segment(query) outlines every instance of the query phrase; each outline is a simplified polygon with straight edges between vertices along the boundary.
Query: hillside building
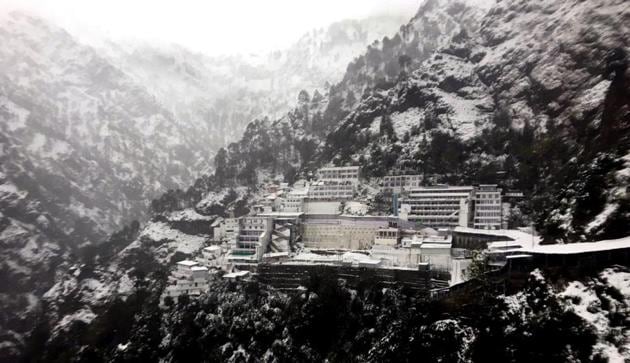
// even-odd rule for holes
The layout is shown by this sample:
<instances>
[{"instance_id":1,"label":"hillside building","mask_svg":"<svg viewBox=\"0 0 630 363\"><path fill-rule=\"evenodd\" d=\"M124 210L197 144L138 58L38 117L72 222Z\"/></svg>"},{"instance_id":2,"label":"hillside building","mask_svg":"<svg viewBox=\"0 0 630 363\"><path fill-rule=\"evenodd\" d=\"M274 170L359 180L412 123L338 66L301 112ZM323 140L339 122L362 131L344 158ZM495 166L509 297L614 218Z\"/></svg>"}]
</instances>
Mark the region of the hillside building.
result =
<instances>
[{"instance_id":1,"label":"hillside building","mask_svg":"<svg viewBox=\"0 0 630 363\"><path fill-rule=\"evenodd\" d=\"M271 217L255 216L246 216L239 219L239 230L236 242L228 257L228 261L233 262L244 260L248 262L255 262L261 259L266 250L271 239L271 235L273 227L273 220Z\"/></svg>"},{"instance_id":2,"label":"hillside building","mask_svg":"<svg viewBox=\"0 0 630 363\"><path fill-rule=\"evenodd\" d=\"M318 180L321 181L345 182L349 182L353 184L358 184L360 176L360 166L345 166L343 167L328 167L322 168L317 171Z\"/></svg>"},{"instance_id":3,"label":"hillside building","mask_svg":"<svg viewBox=\"0 0 630 363\"><path fill-rule=\"evenodd\" d=\"M473 216L472 227L478 229L501 229L503 221L501 190L497 185L479 185L474 192L474 212Z\"/></svg>"},{"instance_id":4,"label":"hillside building","mask_svg":"<svg viewBox=\"0 0 630 363\"><path fill-rule=\"evenodd\" d=\"M449 186L439 185L437 186L424 187L412 189L402 203L406 204L409 210L406 218L411 221L433 228L454 228L458 226L468 226L469 217L473 202L474 190L473 186Z\"/></svg>"},{"instance_id":5,"label":"hillside building","mask_svg":"<svg viewBox=\"0 0 630 363\"><path fill-rule=\"evenodd\" d=\"M400 210L401 216L407 219L431 228L442 228L469 227L481 229L501 229L503 221L503 208L501 200L501 189L494 185L464 186L456 186L438 185L411 189L408 196L403 200Z\"/></svg>"},{"instance_id":6,"label":"hillside building","mask_svg":"<svg viewBox=\"0 0 630 363\"><path fill-rule=\"evenodd\" d=\"M399 226L400 221L396 217L388 216L362 216L340 215L307 215L302 224L302 236L305 247L312 248L355 249L369 249L374 245L377 239L381 243L391 245L397 243L398 236L396 231Z\"/></svg>"},{"instance_id":7,"label":"hillside building","mask_svg":"<svg viewBox=\"0 0 630 363\"><path fill-rule=\"evenodd\" d=\"M200 266L197 262L188 260L187 260L177 262L175 270L171 272L163 297L164 300L168 297L175 299L182 295L187 295L193 297L199 296L200 295L208 290L208 267Z\"/></svg>"},{"instance_id":8,"label":"hillside building","mask_svg":"<svg viewBox=\"0 0 630 363\"><path fill-rule=\"evenodd\" d=\"M196 260L200 265L205 266L209 268L220 268L223 263L223 258L224 252L221 246L215 245L204 247L201 251L201 255L196 258Z\"/></svg>"},{"instance_id":9,"label":"hillside building","mask_svg":"<svg viewBox=\"0 0 630 363\"><path fill-rule=\"evenodd\" d=\"M380 187L381 191L385 192L400 193L407 191L413 188L421 187L422 179L422 175L390 175L383 177Z\"/></svg>"},{"instance_id":10,"label":"hillside building","mask_svg":"<svg viewBox=\"0 0 630 363\"><path fill-rule=\"evenodd\" d=\"M222 218L220 217L215 220L211 226L213 229L213 239L216 241L234 241L238 233L239 224L237 218Z\"/></svg>"},{"instance_id":11,"label":"hillside building","mask_svg":"<svg viewBox=\"0 0 630 363\"><path fill-rule=\"evenodd\" d=\"M351 181L345 180L347 181L318 181L311 184L307 194L308 199L313 200L349 200L354 197L355 185Z\"/></svg>"},{"instance_id":12,"label":"hillside building","mask_svg":"<svg viewBox=\"0 0 630 363\"><path fill-rule=\"evenodd\" d=\"M304 212L304 201L307 197L308 193L308 188L302 189L295 189L287 193L282 203L281 210L283 212L298 212L296 213Z\"/></svg>"}]
</instances>

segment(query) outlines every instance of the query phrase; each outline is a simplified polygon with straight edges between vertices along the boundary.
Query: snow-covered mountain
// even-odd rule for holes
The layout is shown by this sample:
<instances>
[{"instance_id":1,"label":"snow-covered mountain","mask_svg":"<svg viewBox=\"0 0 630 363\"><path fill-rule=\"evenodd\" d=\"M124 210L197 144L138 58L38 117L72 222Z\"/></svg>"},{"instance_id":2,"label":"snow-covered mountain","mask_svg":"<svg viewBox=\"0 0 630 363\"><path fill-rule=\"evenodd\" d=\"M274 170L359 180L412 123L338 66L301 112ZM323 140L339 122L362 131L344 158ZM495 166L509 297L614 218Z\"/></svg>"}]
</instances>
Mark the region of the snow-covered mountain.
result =
<instances>
[{"instance_id":1,"label":"snow-covered mountain","mask_svg":"<svg viewBox=\"0 0 630 363\"><path fill-rule=\"evenodd\" d=\"M103 43L97 46L80 43L73 35L45 20L22 13L0 15L0 67L3 71L0 77L0 235L3 253L0 259L0 278L7 290L0 291L0 305L6 313L0 317L3 334L10 342L20 341L20 332L29 329L24 312L36 309L38 298L53 284L59 266L68 261L75 261L88 252L89 245L106 241L108 235L134 220L146 221L150 200L170 189L186 188L199 176L211 171L214 151L240 137L245 126L255 118L286 113L301 89L323 87L341 77L348 62L373 40L396 31L402 19L394 17L342 22L306 35L292 47L255 60L235 56L211 58L177 46L161 47L147 45Z\"/></svg>"},{"instance_id":2,"label":"snow-covered mountain","mask_svg":"<svg viewBox=\"0 0 630 363\"><path fill-rule=\"evenodd\" d=\"M569 242L591 239L623 237L630 232L623 222L629 215L627 175L630 131L628 57L630 41L627 35L630 10L623 1L546 1L526 2L515 0L498 2L477 24L473 22L453 33L451 39L404 77L385 87L376 87L368 92L348 116L333 124L322 159L340 163L361 163L368 174L378 177L392 169L410 170L438 182L463 183L501 182L505 187L523 189L529 200L524 207L529 210L548 241L561 240Z\"/></svg>"},{"instance_id":3,"label":"snow-covered mountain","mask_svg":"<svg viewBox=\"0 0 630 363\"><path fill-rule=\"evenodd\" d=\"M214 161L214 172L197 180L194 187L184 192L168 192L152 205L159 213L143 228L130 228L112 243L113 257L103 250L86 266L65 265L45 299L51 312L43 326L54 334L45 337L48 349L64 347L64 343L86 331L106 339L109 319L124 307L137 309L137 291L129 286L148 284L151 295L160 295L160 269L168 268L174 253L190 254L198 233L184 232L174 227L182 215L195 217L189 223L201 223L221 209L213 204L231 188L254 189L266 178L281 175L289 181L325 163L344 164L361 163L368 178L377 178L394 169L406 169L435 181L455 183L494 182L526 192L525 207L548 242L608 238L629 235L628 163L630 100L628 95L629 9L621 0L578 1L574 0L506 0L493 5L489 12L455 0L426 0L412 20L396 34L369 47L363 55L351 62L341 80L326 90L300 92L297 103L282 117L250 122L240 140L219 151ZM575 318L572 309L583 315L579 320L565 320L579 325L589 344L576 344L581 358L589 358L595 344L608 351L604 336L615 330L609 321L592 329L582 303L573 299L569 303L535 306L549 317ZM577 281L549 300L540 300L538 293L545 292L535 275L532 290L503 302L510 305L499 315L514 318L519 333L535 326L516 318L531 311L529 304L573 297L580 288L592 301L609 299ZM146 333L159 331L164 315L149 307L137 316L135 329L128 326L129 342L163 340ZM460 322L450 320L428 328L444 332L448 326L461 340L464 349L473 331L460 326ZM134 360L134 355L124 358L127 341L110 340L110 351L83 353ZM381 345L370 358L388 360L388 337L378 337L365 346ZM607 278L627 280L627 271L604 271L599 282L588 283L597 291ZM625 291L613 304L627 311L627 282L612 285ZM212 322L220 321L215 296L204 316ZM199 315L172 310L173 325ZM185 336L180 329L164 343L180 342ZM245 191L241 200L217 204L247 205L248 199ZM220 326L232 332L245 329L237 318L236 326ZM211 328L202 331L211 340L220 334ZM228 295L230 303L248 300L241 295ZM491 311L478 325L496 322ZM143 76L122 65L132 80ZM245 349L225 345L225 351L238 353ZM614 313L600 310L591 313L613 318ZM172 358L178 344L172 343L173 350L160 353ZM157 100L162 86L156 85L152 94ZM624 344L615 333L615 349ZM563 327L549 331L565 332Z\"/></svg>"}]
</instances>

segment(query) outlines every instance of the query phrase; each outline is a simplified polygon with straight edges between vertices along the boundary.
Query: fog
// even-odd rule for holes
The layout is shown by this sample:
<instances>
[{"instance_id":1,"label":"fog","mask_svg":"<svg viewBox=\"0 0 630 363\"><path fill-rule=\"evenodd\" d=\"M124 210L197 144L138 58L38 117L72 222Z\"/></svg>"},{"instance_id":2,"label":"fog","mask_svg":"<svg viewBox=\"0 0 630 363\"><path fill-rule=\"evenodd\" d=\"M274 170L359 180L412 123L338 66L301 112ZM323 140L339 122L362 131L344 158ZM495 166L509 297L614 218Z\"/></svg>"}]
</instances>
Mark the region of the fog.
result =
<instances>
[{"instance_id":1,"label":"fog","mask_svg":"<svg viewBox=\"0 0 630 363\"><path fill-rule=\"evenodd\" d=\"M242 53L257 53L284 48L292 43L302 34L312 29L326 26L335 21L387 14L413 16L420 2L416 0L324 0L313 1L271 0L266 1L254 0L206 1L183 0L179 1L151 0L113 0L107 1L61 0L52 1L38 0L0 0L0 14L16 10L26 11L53 21L84 41L94 41L103 39L145 41L156 43L175 43L197 51L212 55Z\"/></svg>"}]
</instances>

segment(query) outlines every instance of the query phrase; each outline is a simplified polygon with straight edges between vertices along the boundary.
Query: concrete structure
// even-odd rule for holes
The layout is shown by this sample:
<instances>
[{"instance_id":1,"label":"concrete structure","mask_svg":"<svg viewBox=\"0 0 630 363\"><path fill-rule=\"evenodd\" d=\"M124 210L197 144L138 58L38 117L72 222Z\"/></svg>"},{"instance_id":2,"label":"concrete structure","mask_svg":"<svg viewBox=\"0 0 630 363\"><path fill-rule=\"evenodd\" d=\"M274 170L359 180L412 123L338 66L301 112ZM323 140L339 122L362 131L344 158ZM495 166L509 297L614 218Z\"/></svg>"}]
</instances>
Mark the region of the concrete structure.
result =
<instances>
[{"instance_id":1,"label":"concrete structure","mask_svg":"<svg viewBox=\"0 0 630 363\"><path fill-rule=\"evenodd\" d=\"M322 168L317 171L318 180L323 181L329 181L344 182L348 181L354 184L358 184L360 176L360 166L345 166L343 167L326 167Z\"/></svg>"},{"instance_id":2,"label":"concrete structure","mask_svg":"<svg viewBox=\"0 0 630 363\"><path fill-rule=\"evenodd\" d=\"M421 262L428 263L432 270L446 271L450 272L452 259L451 256L452 236L448 235L446 236L430 236L423 238L420 248L421 256Z\"/></svg>"},{"instance_id":3,"label":"concrete structure","mask_svg":"<svg viewBox=\"0 0 630 363\"><path fill-rule=\"evenodd\" d=\"M501 229L503 224L503 208L501 200L501 189L494 185L464 186L457 186L437 185L412 189L402 203L400 210L401 217L417 222L425 226L436 228L470 227L480 229Z\"/></svg>"},{"instance_id":4,"label":"concrete structure","mask_svg":"<svg viewBox=\"0 0 630 363\"><path fill-rule=\"evenodd\" d=\"M270 241L273 228L273 220L271 217L259 216L246 216L239 219L239 233L234 247L231 251L227 261L234 262L256 262L260 260L267 249Z\"/></svg>"},{"instance_id":5,"label":"concrete structure","mask_svg":"<svg viewBox=\"0 0 630 363\"><path fill-rule=\"evenodd\" d=\"M261 264L258 270L257 279L261 282L281 290L297 290L303 287L311 276L326 273L331 273L345 280L349 287L356 287L367 278L375 282L377 286L386 287L404 286L420 293L428 293L433 287L430 271L427 266L418 266L414 269L400 268L382 268L376 269L374 265L378 265L378 262L363 261L359 266L340 265L298 264Z\"/></svg>"},{"instance_id":6,"label":"concrete structure","mask_svg":"<svg viewBox=\"0 0 630 363\"><path fill-rule=\"evenodd\" d=\"M390 175L383 177L381 184L381 191L387 191L391 192L400 193L415 188L421 187L422 179L422 175Z\"/></svg>"},{"instance_id":7,"label":"concrete structure","mask_svg":"<svg viewBox=\"0 0 630 363\"><path fill-rule=\"evenodd\" d=\"M239 226L239 222L237 218L222 218L218 217L212 224L213 232L213 237L215 241L234 241L238 233Z\"/></svg>"},{"instance_id":8,"label":"concrete structure","mask_svg":"<svg viewBox=\"0 0 630 363\"><path fill-rule=\"evenodd\" d=\"M310 185L307 196L311 200L351 200L354 196L355 188L355 184L349 181L317 181Z\"/></svg>"},{"instance_id":9,"label":"concrete structure","mask_svg":"<svg viewBox=\"0 0 630 363\"><path fill-rule=\"evenodd\" d=\"M473 186L432 186L417 188L411 190L408 197L404 199L403 203L409 206L409 213L405 216L408 220L420 223L424 226L435 228L454 228L458 226L468 226L470 212L472 208L474 192Z\"/></svg>"},{"instance_id":10,"label":"concrete structure","mask_svg":"<svg viewBox=\"0 0 630 363\"><path fill-rule=\"evenodd\" d=\"M472 223L472 228L483 229L490 229L497 230L502 228L502 216L501 189L496 187L498 185L479 185L474 192L474 211Z\"/></svg>"},{"instance_id":11,"label":"concrete structure","mask_svg":"<svg viewBox=\"0 0 630 363\"><path fill-rule=\"evenodd\" d=\"M398 228L386 227L388 228L380 228L377 230L374 243L377 245L390 246L394 246L398 245L400 235Z\"/></svg>"},{"instance_id":12,"label":"concrete structure","mask_svg":"<svg viewBox=\"0 0 630 363\"><path fill-rule=\"evenodd\" d=\"M200 265L205 266L209 268L220 268L223 263L224 252L221 246L215 245L211 245L213 246L204 247L201 252L201 255L196 258L196 260Z\"/></svg>"},{"instance_id":13,"label":"concrete structure","mask_svg":"<svg viewBox=\"0 0 630 363\"><path fill-rule=\"evenodd\" d=\"M208 290L208 268L199 265L197 262L188 260L177 262L175 270L171 272L163 297L163 302L168 297L175 299L182 295L187 295L193 297L199 296L200 295Z\"/></svg>"},{"instance_id":14,"label":"concrete structure","mask_svg":"<svg viewBox=\"0 0 630 363\"><path fill-rule=\"evenodd\" d=\"M304 212L304 201L307 196L308 192L307 188L303 189L296 189L291 191L286 194L282 204L281 208L280 208L282 212Z\"/></svg>"},{"instance_id":15,"label":"concrete structure","mask_svg":"<svg viewBox=\"0 0 630 363\"><path fill-rule=\"evenodd\" d=\"M312 200L311 200L306 200L304 204L304 213L307 215L337 215L341 214L342 203L339 201Z\"/></svg>"},{"instance_id":16,"label":"concrete structure","mask_svg":"<svg viewBox=\"0 0 630 363\"><path fill-rule=\"evenodd\" d=\"M386 216L313 215L307 215L302 226L302 234L304 245L311 248L320 248L369 249L375 242L378 230L389 228L393 222L398 222L397 218Z\"/></svg>"}]
</instances>

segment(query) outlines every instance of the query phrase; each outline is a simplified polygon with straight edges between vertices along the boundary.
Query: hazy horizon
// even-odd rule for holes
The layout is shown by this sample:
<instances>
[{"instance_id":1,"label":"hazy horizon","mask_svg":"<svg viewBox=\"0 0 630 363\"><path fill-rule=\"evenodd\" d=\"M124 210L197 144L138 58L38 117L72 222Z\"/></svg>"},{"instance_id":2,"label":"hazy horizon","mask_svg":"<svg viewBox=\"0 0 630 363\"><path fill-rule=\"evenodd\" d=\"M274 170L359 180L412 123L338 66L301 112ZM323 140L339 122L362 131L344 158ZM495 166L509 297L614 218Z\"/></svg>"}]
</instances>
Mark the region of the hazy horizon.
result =
<instances>
[{"instance_id":1,"label":"hazy horizon","mask_svg":"<svg viewBox=\"0 0 630 363\"><path fill-rule=\"evenodd\" d=\"M302 35L311 30L326 27L335 22L350 19L363 19L375 16L392 15L412 18L422 0L346 0L342 1L326 0L310 3L305 3L286 0L275 0L268 2L249 0L234 1L218 4L186 0L175 5L165 1L151 1L145 0L130 2L119 0L104 2L69 0L51 2L42 0L0 0L0 13L20 11L46 19L65 29L82 41L90 43L106 40L142 42L159 45L179 45L194 51L213 56L240 54L263 54L270 51L286 48L298 40Z\"/></svg>"}]
</instances>

